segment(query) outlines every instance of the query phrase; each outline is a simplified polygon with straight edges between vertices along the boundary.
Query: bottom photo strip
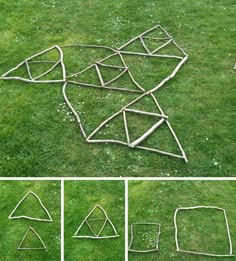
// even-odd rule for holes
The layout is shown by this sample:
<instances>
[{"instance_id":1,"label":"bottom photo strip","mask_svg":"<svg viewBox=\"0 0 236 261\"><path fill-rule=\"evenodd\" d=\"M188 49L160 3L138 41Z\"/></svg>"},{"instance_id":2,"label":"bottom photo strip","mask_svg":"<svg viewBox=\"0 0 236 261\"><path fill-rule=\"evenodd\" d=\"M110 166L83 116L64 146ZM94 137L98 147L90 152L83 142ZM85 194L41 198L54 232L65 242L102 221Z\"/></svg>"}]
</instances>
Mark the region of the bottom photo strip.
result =
<instances>
[{"instance_id":1,"label":"bottom photo strip","mask_svg":"<svg viewBox=\"0 0 236 261\"><path fill-rule=\"evenodd\" d=\"M129 179L106 180L102 179L96 180L73 179L37 180L0 180L0 243L1 249L0 260L29 260L33 261L42 260L62 260L111 261L176 260L216 260L235 259L233 246L236 246L236 180L146 180Z\"/></svg>"}]
</instances>

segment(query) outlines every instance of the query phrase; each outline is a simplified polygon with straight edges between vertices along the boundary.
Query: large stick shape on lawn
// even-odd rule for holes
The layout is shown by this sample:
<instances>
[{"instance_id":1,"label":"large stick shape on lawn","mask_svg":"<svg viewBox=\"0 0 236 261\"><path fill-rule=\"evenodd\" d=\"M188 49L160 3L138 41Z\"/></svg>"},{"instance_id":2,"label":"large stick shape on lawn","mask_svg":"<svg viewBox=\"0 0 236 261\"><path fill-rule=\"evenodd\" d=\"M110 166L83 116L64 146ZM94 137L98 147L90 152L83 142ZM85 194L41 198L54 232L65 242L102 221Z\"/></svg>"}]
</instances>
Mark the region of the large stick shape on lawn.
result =
<instances>
[{"instance_id":1,"label":"large stick shape on lawn","mask_svg":"<svg viewBox=\"0 0 236 261\"><path fill-rule=\"evenodd\" d=\"M170 34L159 25L157 25L152 28L136 36L117 49L105 46L78 44L74 44L63 46L54 46L29 57L19 64L2 75L0 79L9 80L19 80L32 83L63 83L62 92L66 103L75 117L84 138L88 143L113 143L127 146L133 149L140 149L182 159L186 162L188 162L185 152L172 127L167 116L163 111L154 94L158 90L171 79L173 78L188 58L186 52L178 45ZM68 94L68 90L70 86L76 86L79 92L85 88L91 92L91 95L97 95L97 92L112 92L118 95L126 93L134 96L128 100L126 104L121 103L119 109L111 113L106 115L106 119L101 121L93 130L88 133L86 123L81 120L81 113L72 102ZM127 63L129 56L134 57L143 57L155 59L165 59L175 61L176 65L169 75L168 75L150 89L147 90L133 75ZM99 61L95 61L84 69L68 76L64 62L64 50L68 48L77 48L92 48L103 49L112 53ZM175 144L177 152L172 152L162 149L160 145L155 145L150 141L154 133L158 133L161 128L166 128L168 131L168 138L172 139ZM147 128L139 137L134 138L131 134L133 128L128 119L130 114L147 119L156 119L155 123ZM117 133L114 133L114 137L101 138L97 137L98 135L107 124L113 125L116 118L120 118L120 124L126 137L124 141L117 138ZM132 107L142 101L147 97L152 101L154 105L152 109L148 109L142 108L140 111ZM85 80L80 80L84 74L89 72L97 78L97 83L92 83L90 77ZM102 72L104 68L109 71L111 76L109 80L106 80ZM33 70L34 67L41 66L41 72L35 74ZM130 86L121 82L124 77L129 78ZM111 64L109 60L115 58L120 62L117 64ZM18 70L23 70L27 76L17 75ZM59 74L53 76L56 69ZM109 103L113 103L110 99Z\"/></svg>"}]
</instances>

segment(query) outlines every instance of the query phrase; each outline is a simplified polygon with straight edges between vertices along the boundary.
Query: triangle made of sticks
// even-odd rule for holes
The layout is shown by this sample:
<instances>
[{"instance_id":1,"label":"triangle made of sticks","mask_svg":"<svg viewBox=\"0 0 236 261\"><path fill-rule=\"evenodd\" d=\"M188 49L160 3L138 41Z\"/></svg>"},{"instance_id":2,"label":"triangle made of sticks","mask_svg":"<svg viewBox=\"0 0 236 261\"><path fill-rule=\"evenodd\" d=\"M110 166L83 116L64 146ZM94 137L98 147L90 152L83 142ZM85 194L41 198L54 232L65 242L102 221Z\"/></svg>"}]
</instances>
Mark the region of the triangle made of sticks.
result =
<instances>
[{"instance_id":1,"label":"triangle made of sticks","mask_svg":"<svg viewBox=\"0 0 236 261\"><path fill-rule=\"evenodd\" d=\"M42 239L36 231L30 226L29 226L26 232L17 249L18 250L46 250L47 252L47 249L45 244ZM23 247L23 245L29 234L29 233L33 233L34 234L36 239L41 243L42 247Z\"/></svg>"},{"instance_id":2,"label":"triangle made of sticks","mask_svg":"<svg viewBox=\"0 0 236 261\"><path fill-rule=\"evenodd\" d=\"M95 205L94 207L85 218L80 225L73 236L75 238L83 238L98 239L102 239L119 237L119 235L115 227L109 218L105 210L99 205ZM104 222L99 232L97 233L95 233L93 229L91 227L89 221L89 219L96 209L97 209L101 210L104 215ZM80 230L81 230L84 225L87 225L93 235L79 235ZM107 224L108 224L112 227L113 233L114 234L101 236L101 235ZM94 218L93 221L96 221Z\"/></svg>"},{"instance_id":3,"label":"triangle made of sticks","mask_svg":"<svg viewBox=\"0 0 236 261\"><path fill-rule=\"evenodd\" d=\"M5 73L0 77L3 79L11 79L20 80L28 82L46 82L50 83L55 82L64 82L66 78L65 65L64 67L63 57L63 53L60 47L56 45L55 45L43 51L33 55L31 57L27 58L16 66ZM33 78L30 64L36 64L43 63L48 64L52 63L52 65L48 68L43 71L43 72ZM43 56L43 55L48 53L53 50L57 51L59 56L57 60L53 61L47 60L48 61L43 61L37 60L37 58ZM42 77L47 75L51 73L58 66L62 67L61 68L61 75L60 79L53 79L51 80L41 79ZM15 76L11 76L11 73L18 70L20 67L25 66L25 70L28 77Z\"/></svg>"},{"instance_id":4,"label":"triangle made of sticks","mask_svg":"<svg viewBox=\"0 0 236 261\"><path fill-rule=\"evenodd\" d=\"M40 221L51 222L53 221L51 216L49 212L45 206L43 204L41 200L38 196L38 195L31 191L29 191L17 204L16 206L11 213L8 218L11 219L18 219L23 218L33 220ZM27 216L23 215L15 216L14 215L19 206L21 205L28 196L29 195L33 195L36 199L41 207L44 211L48 217L49 218L40 218Z\"/></svg>"}]
</instances>

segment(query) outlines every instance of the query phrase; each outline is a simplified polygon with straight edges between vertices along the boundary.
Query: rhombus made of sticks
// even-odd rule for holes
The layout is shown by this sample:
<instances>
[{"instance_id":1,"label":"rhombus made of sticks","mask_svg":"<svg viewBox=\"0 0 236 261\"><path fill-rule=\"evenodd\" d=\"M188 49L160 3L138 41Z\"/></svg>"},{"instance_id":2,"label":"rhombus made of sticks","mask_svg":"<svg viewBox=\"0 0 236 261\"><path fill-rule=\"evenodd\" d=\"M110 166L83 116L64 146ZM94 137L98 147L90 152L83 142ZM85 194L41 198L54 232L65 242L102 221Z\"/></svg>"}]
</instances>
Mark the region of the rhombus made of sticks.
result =
<instances>
[{"instance_id":1,"label":"rhombus made of sticks","mask_svg":"<svg viewBox=\"0 0 236 261\"><path fill-rule=\"evenodd\" d=\"M168 117L163 111L153 93L158 90L168 81L175 76L178 71L188 58L188 56L182 48L176 43L171 35L159 25L158 25L135 37L120 47L116 49L105 46L76 44L58 47L57 45L34 55L26 59L15 67L3 74L0 79L9 80L7 79L19 80L32 83L63 83L62 91L66 103L75 117L84 138L88 143L112 143L125 145L131 148L135 148L158 153L182 159L186 162L188 161L184 151L174 131L169 122ZM71 103L67 95L67 89L68 83L78 85L78 87L95 88L110 91L123 92L132 92L140 95L111 115L98 125L92 132L88 133L85 131L84 122L81 121L80 114ZM173 59L179 62L170 75L160 81L155 87L150 90L145 90L135 79L131 73L126 63L125 58L127 55L145 57L149 57L167 59ZM87 48L100 48L111 51L112 54L92 64L83 70L71 75L67 75L66 68L64 64L63 53L63 49L77 46ZM160 126L165 124L175 141L178 148L179 153L174 153L165 151L147 146L142 146L142 143L157 130ZM144 117L152 117L156 119L156 123L142 134L139 138L131 141L130 132L130 128L125 114L130 113ZM97 133L117 116L122 116L123 120L122 124L126 136L126 140L120 140L116 138L100 139L93 138ZM140 101L146 97L148 97L154 102L156 107L156 111L137 110L132 108L134 104ZM92 68L95 70L100 84L92 84L88 82L84 82L80 81L80 75ZM126 74L132 82L138 88L134 89L125 88L125 86L119 87L115 87L110 85ZM101 67L113 69L119 69L119 74L109 81L105 81L100 70ZM32 66L46 64L51 64L51 67L39 75L34 77L32 75ZM58 61L36 60L54 49L58 52L59 57ZM175 47L181 55L163 54L158 52L171 45ZM60 79L44 79L44 77L58 68L59 66L62 74ZM11 74L13 72L22 67L26 68L27 77L17 76ZM120 58L121 66L107 64L106 61L113 57ZM136 43L141 44L143 51L130 51L126 48ZM151 51L145 43L148 40L160 43L158 47ZM162 37L153 35L156 31L161 32ZM74 77L79 77L75 82Z\"/></svg>"}]
</instances>

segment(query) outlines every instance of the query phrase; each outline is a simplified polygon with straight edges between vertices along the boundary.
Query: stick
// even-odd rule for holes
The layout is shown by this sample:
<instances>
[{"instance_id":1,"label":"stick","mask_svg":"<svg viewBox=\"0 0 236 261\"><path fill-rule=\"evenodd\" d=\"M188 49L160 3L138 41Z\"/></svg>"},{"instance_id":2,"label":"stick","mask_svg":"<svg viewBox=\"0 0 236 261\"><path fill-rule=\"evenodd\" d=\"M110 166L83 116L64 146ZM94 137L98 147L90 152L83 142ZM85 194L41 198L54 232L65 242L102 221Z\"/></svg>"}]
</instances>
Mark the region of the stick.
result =
<instances>
[{"instance_id":1,"label":"stick","mask_svg":"<svg viewBox=\"0 0 236 261\"><path fill-rule=\"evenodd\" d=\"M128 68L124 68L126 69L124 70L117 76L111 80L105 83L105 85L107 85L115 81L121 77L122 75L128 71Z\"/></svg>"},{"instance_id":2,"label":"stick","mask_svg":"<svg viewBox=\"0 0 236 261\"><path fill-rule=\"evenodd\" d=\"M130 145L130 141L128 128L127 124L126 113L124 109L123 113L123 117L124 121L125 131L127 139L128 147Z\"/></svg>"},{"instance_id":3,"label":"stick","mask_svg":"<svg viewBox=\"0 0 236 261\"><path fill-rule=\"evenodd\" d=\"M166 46L173 41L172 40L171 38L169 41L164 44L153 51L152 54L153 54Z\"/></svg>"},{"instance_id":4,"label":"stick","mask_svg":"<svg viewBox=\"0 0 236 261\"><path fill-rule=\"evenodd\" d=\"M132 109L127 109L129 108L125 109L125 111L132 112L145 115L153 116L162 117L160 118L168 119L168 116L161 114L154 113L150 112L143 111Z\"/></svg>"},{"instance_id":5,"label":"stick","mask_svg":"<svg viewBox=\"0 0 236 261\"><path fill-rule=\"evenodd\" d=\"M168 55L162 54L164 55L158 54L160 55L156 54L150 54L146 53L134 52L124 51L120 51L121 54L137 55L142 56L153 57L168 58L173 58L182 60L183 58L179 56L172 55Z\"/></svg>"},{"instance_id":6,"label":"stick","mask_svg":"<svg viewBox=\"0 0 236 261\"><path fill-rule=\"evenodd\" d=\"M144 48L147 52L148 54L152 54L151 53L147 47L142 37L139 37L140 40Z\"/></svg>"},{"instance_id":7,"label":"stick","mask_svg":"<svg viewBox=\"0 0 236 261\"><path fill-rule=\"evenodd\" d=\"M79 124L79 126L84 137L85 138L87 137L85 132L81 123L80 117L79 116L69 101L67 97L66 92L67 83L66 82L63 86L62 91L64 99L70 109L74 115L78 124Z\"/></svg>"},{"instance_id":8,"label":"stick","mask_svg":"<svg viewBox=\"0 0 236 261\"><path fill-rule=\"evenodd\" d=\"M97 65L95 63L95 68L97 72L100 82L102 87L104 87L104 82L99 69Z\"/></svg>"},{"instance_id":9,"label":"stick","mask_svg":"<svg viewBox=\"0 0 236 261\"><path fill-rule=\"evenodd\" d=\"M120 91L125 91L135 93L141 93L141 91L137 90L128 89L124 88L103 86L98 85L90 84L83 83L78 81L78 82L73 81L69 81L67 82L72 83L78 85L82 87L90 87L104 89Z\"/></svg>"},{"instance_id":10,"label":"stick","mask_svg":"<svg viewBox=\"0 0 236 261\"><path fill-rule=\"evenodd\" d=\"M154 125L146 132L139 138L130 144L131 147L135 147L136 146L142 142L151 134L166 120L163 118Z\"/></svg>"},{"instance_id":11,"label":"stick","mask_svg":"<svg viewBox=\"0 0 236 261\"><path fill-rule=\"evenodd\" d=\"M182 60L176 67L174 70L168 77L161 81L162 82L155 87L149 91L149 93L154 92L164 85L165 83L174 77L180 68L185 62L188 58L187 56L183 58L181 58Z\"/></svg>"}]
</instances>

